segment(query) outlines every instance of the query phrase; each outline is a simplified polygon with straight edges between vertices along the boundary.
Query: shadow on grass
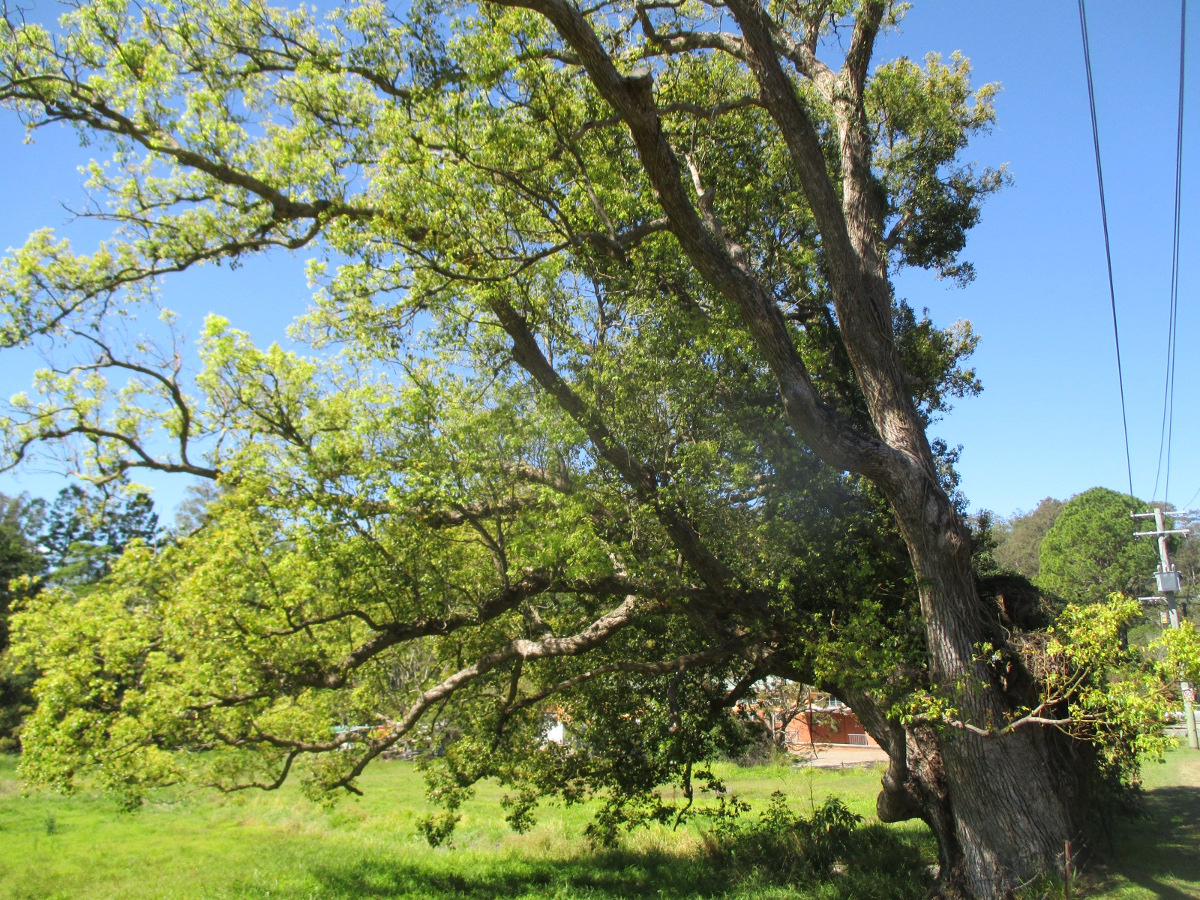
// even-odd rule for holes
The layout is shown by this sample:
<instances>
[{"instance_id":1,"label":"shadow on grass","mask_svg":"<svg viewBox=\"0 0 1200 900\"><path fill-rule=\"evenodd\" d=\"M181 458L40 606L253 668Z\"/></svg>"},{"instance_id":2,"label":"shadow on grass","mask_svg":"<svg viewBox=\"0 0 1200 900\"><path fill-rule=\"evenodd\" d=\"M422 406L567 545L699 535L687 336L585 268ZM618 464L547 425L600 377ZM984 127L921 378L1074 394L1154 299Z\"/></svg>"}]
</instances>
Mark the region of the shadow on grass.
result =
<instances>
[{"instance_id":1,"label":"shadow on grass","mask_svg":"<svg viewBox=\"0 0 1200 900\"><path fill-rule=\"evenodd\" d=\"M578 855L565 859L499 857L488 860L463 858L459 867L452 857L440 855L437 862L427 865L407 860L376 859L342 867L315 864L309 872L320 882L324 896L364 898L428 898L432 900L496 900L512 898L590 898L655 898L661 900L779 896L825 900L915 900L925 896L930 886L924 849L917 841L898 840L889 842L885 853L851 854L851 861L837 874L818 881L783 884L765 872L735 871L710 859L634 850L592 851L582 848Z\"/></svg>"},{"instance_id":2,"label":"shadow on grass","mask_svg":"<svg viewBox=\"0 0 1200 900\"><path fill-rule=\"evenodd\" d=\"M1195 900L1200 883L1200 802L1200 787L1173 786L1154 789L1145 794L1142 814L1114 828L1113 846L1099 874L1098 889L1112 888L1122 878L1164 900ZM1170 882L1183 882L1182 890Z\"/></svg>"},{"instance_id":3,"label":"shadow on grass","mask_svg":"<svg viewBox=\"0 0 1200 900\"><path fill-rule=\"evenodd\" d=\"M646 897L679 898L705 896L712 885L707 873L699 872L693 863L665 855L624 853L585 855L565 860L520 860L515 858L464 861L462 868L435 867L407 862L391 863L385 859L360 862L351 868L329 867L313 872L331 895L377 898L410 896L442 900L491 900L500 898L573 896L590 897Z\"/></svg>"}]
</instances>

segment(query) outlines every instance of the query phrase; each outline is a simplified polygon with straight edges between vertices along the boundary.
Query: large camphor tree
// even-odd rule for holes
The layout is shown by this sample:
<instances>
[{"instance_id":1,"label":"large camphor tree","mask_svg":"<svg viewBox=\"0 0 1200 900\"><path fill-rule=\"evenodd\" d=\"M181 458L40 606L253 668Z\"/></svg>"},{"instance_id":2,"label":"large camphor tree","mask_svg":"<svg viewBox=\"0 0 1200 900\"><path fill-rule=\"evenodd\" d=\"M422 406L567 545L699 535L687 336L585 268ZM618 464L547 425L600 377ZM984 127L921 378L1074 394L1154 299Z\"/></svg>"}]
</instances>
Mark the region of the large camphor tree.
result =
<instances>
[{"instance_id":1,"label":"large camphor tree","mask_svg":"<svg viewBox=\"0 0 1200 900\"><path fill-rule=\"evenodd\" d=\"M512 821L521 826L539 793L603 793L601 827L677 815L653 789L674 779L690 805L706 759L738 739L729 709L769 676L809 683L848 701L891 758L877 806L883 820L924 819L939 840L943 894L998 898L1034 876L1062 870L1066 843L1086 831L1096 750L1071 727L1070 690L1053 690L1008 642L1027 625L980 596L948 454L928 441L926 425L952 398L978 390L963 362L975 342L967 326L938 329L894 296L889 274L910 265L965 279L964 237L1004 174L960 161L969 137L991 123L990 86L973 92L964 59L872 62L873 43L899 11L891 2L649 2L351 3L322 14L249 3L94 0L47 29L8 11L0 43L0 97L32 126L65 121L110 158L89 168L90 216L112 226L112 238L86 254L42 231L4 261L4 344L43 347L53 363L9 408L4 437L13 462L52 442L70 467L101 483L141 467L214 479L219 487L196 532L158 550L135 544L96 592L45 591L16 621L21 645L44 673L24 736L26 773L67 785L90 759L109 785L134 797L153 784L188 778L227 788L276 786L298 768L316 790L347 787L373 758L410 743L443 743L441 796L453 802L482 775L513 784ZM183 352L130 324L137 309L155 309L160 275L276 249L309 252L316 301L298 328L315 353L258 348L222 319L207 323L196 378L185 378ZM569 718L587 749L537 748L547 710ZM453 817L427 823L439 837Z\"/></svg>"}]
</instances>

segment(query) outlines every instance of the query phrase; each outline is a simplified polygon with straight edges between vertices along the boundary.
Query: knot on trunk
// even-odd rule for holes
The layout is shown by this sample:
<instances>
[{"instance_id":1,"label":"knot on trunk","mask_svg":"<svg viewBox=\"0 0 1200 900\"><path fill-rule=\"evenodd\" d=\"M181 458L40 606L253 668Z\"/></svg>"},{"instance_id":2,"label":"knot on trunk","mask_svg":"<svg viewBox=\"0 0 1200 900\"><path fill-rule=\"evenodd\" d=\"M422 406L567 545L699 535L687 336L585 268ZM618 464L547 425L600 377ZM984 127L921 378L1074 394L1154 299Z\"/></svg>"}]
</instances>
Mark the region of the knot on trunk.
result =
<instances>
[{"instance_id":1,"label":"knot on trunk","mask_svg":"<svg viewBox=\"0 0 1200 900\"><path fill-rule=\"evenodd\" d=\"M923 808L910 785L897 783L890 774L884 777L881 790L877 797L877 815L881 822L888 823L901 822L923 817Z\"/></svg>"}]
</instances>

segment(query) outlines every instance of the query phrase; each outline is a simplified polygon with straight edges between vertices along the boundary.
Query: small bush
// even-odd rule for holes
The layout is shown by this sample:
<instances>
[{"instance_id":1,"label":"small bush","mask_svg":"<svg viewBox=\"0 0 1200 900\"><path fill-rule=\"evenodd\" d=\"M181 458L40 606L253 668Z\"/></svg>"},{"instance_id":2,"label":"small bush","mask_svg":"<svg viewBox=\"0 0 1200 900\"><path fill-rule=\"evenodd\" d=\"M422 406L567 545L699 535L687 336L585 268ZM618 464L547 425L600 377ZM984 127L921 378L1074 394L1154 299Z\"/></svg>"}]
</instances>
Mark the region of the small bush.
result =
<instances>
[{"instance_id":1,"label":"small bush","mask_svg":"<svg viewBox=\"0 0 1200 900\"><path fill-rule=\"evenodd\" d=\"M461 817L458 813L451 811L446 811L438 814L429 814L419 819L416 824L419 832L424 836L430 847L436 848L447 842L452 835Z\"/></svg>"},{"instance_id":2,"label":"small bush","mask_svg":"<svg viewBox=\"0 0 1200 900\"><path fill-rule=\"evenodd\" d=\"M771 764L777 760L780 751L770 736L764 729L753 735L737 755L730 757L730 761L743 768L752 768Z\"/></svg>"},{"instance_id":3,"label":"small bush","mask_svg":"<svg viewBox=\"0 0 1200 900\"><path fill-rule=\"evenodd\" d=\"M862 817L850 811L839 798L829 798L807 818L791 812L782 793L776 792L757 821L749 821L720 807L704 840L705 850L712 863L732 882L752 882L799 887L833 880L832 897L915 898L924 895L929 878L918 852L900 841L892 831L881 825L863 826Z\"/></svg>"}]
</instances>

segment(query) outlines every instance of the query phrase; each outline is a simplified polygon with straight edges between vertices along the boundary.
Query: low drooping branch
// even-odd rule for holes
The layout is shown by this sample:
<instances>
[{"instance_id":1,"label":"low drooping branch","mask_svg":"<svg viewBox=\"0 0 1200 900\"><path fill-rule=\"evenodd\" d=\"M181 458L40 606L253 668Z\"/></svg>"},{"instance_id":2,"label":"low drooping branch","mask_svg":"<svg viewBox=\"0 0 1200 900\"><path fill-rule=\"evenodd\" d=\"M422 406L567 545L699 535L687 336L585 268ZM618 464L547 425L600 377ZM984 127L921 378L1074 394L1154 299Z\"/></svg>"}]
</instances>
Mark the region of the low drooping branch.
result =
<instances>
[{"instance_id":1,"label":"low drooping branch","mask_svg":"<svg viewBox=\"0 0 1200 900\"><path fill-rule=\"evenodd\" d=\"M575 634L563 637L546 637L539 640L516 638L483 655L473 663L460 669L436 685L424 691L402 716L386 722L386 731L380 736L364 740L352 733L345 733L326 741L307 741L281 737L254 727L249 735L218 734L219 740L231 747L268 746L288 751L286 768L298 754L317 754L335 751L351 744L365 744L366 749L347 772L328 786L358 792L352 783L371 761L410 733L429 710L469 685L483 675L510 661L520 660L524 662L561 657L581 655L601 645L641 615L661 606L661 602L631 596ZM254 782L243 785L270 790L282 785L285 773L270 782Z\"/></svg>"},{"instance_id":2,"label":"low drooping branch","mask_svg":"<svg viewBox=\"0 0 1200 900\"><path fill-rule=\"evenodd\" d=\"M561 694L595 679L609 674L628 673L654 676L685 671L689 668L722 660L734 655L745 647L749 639L744 637L719 644L705 650L654 663L635 661L625 661L601 665L526 696L506 706L505 713L511 714L538 704L555 695Z\"/></svg>"},{"instance_id":3,"label":"low drooping branch","mask_svg":"<svg viewBox=\"0 0 1200 900\"><path fill-rule=\"evenodd\" d=\"M301 748L294 747L289 749L285 757L284 762L276 778L269 782L255 781L229 785L218 782L209 782L207 786L218 790L224 793L233 793L241 791L257 789L267 791L277 790L284 784L296 759L304 752Z\"/></svg>"},{"instance_id":4,"label":"low drooping branch","mask_svg":"<svg viewBox=\"0 0 1200 900\"><path fill-rule=\"evenodd\" d=\"M279 677L292 690L303 688L336 689L344 687L355 671L391 647L425 637L443 636L490 622L536 596L549 593L578 594L599 597L626 594L633 587L627 580L617 577L569 581L557 580L544 572L528 572L518 581L511 581L499 589L473 614L425 618L376 626L376 634L357 646L329 669L315 674L298 676L280 673ZM337 621L355 614L328 616L329 621ZM296 630L320 623L315 619ZM283 633L296 633L292 628Z\"/></svg>"}]
</instances>

